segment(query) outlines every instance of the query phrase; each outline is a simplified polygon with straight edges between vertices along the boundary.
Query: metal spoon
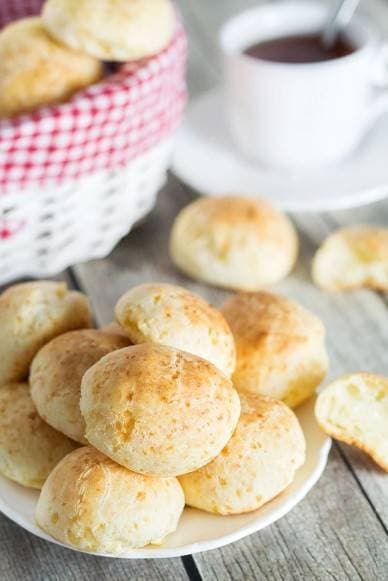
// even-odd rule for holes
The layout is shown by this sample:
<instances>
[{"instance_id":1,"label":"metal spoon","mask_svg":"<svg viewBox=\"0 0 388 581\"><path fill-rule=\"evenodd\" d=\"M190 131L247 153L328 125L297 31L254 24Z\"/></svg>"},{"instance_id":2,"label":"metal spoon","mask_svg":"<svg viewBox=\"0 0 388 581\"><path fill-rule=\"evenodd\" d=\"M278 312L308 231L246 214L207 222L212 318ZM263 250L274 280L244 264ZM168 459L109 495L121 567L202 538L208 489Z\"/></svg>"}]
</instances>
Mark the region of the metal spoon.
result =
<instances>
[{"instance_id":1,"label":"metal spoon","mask_svg":"<svg viewBox=\"0 0 388 581\"><path fill-rule=\"evenodd\" d=\"M345 28L352 18L356 9L357 9L360 0L340 0L339 4L335 6L335 8L331 13L321 35L321 43L325 49L329 49L335 45L338 35L344 27Z\"/></svg>"}]
</instances>

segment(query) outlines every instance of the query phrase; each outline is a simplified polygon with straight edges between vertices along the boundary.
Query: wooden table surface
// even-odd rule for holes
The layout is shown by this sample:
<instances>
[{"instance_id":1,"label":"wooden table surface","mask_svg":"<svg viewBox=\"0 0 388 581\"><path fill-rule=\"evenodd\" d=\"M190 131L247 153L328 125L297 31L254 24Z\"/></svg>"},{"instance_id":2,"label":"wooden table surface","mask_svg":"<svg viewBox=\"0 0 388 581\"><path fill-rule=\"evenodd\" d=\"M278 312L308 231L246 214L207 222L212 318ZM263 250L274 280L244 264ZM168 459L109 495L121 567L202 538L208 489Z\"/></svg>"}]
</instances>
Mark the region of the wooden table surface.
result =
<instances>
[{"instance_id":1,"label":"wooden table surface","mask_svg":"<svg viewBox=\"0 0 388 581\"><path fill-rule=\"evenodd\" d=\"M0 515L0 581L81 580L173 580L177 579L262 580L388 580L388 477L362 453L345 445L334 443L325 473L310 494L290 513L268 528L241 541L218 550L181 559L130 561L98 558L73 552L39 540ZM274 288L310 308L322 318L327 328L330 368L329 379L346 372L365 370L388 374L388 299L385 295L368 291L359 291L349 294L324 294L312 285L309 266L314 252L326 234L341 225L357 223L388 225L388 201L360 209L315 215L301 214L292 216L298 228L301 242L301 254L296 269L288 279ZM87 292L93 303L97 324L111 322L115 300L128 288L141 282L159 280L181 284L201 294L217 305L227 294L190 281L175 271L168 256L167 247L169 229L176 212L191 200L195 195L171 176L151 216L119 245L108 258L76 266L61 275L73 286ZM190 38L189 84L191 96L214 86L221 78L214 33L225 18L250 5L257 5L258 0L179 0ZM382 1L370 0L368 5L379 22L388 24L388 8Z\"/></svg>"}]
</instances>

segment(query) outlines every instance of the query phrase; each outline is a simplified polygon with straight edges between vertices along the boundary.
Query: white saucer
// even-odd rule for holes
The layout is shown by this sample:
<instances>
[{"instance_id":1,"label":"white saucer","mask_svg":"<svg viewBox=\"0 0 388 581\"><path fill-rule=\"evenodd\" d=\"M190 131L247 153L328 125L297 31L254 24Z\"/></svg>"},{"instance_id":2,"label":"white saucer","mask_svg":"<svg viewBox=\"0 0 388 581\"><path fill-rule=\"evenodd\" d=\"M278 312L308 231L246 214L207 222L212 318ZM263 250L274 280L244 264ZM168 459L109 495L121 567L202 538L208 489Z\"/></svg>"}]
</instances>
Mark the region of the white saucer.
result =
<instances>
[{"instance_id":1,"label":"white saucer","mask_svg":"<svg viewBox=\"0 0 388 581\"><path fill-rule=\"evenodd\" d=\"M166 558L186 555L221 547L260 530L281 518L303 499L319 479L326 465L331 442L319 428L314 415L314 397L296 410L304 432L307 444L306 463L299 469L293 482L285 491L271 502L255 512L233 516L221 516L213 515L197 510L186 508L184 512L176 532L168 537L162 546L133 550L118 557L128 559ZM24 488L0 475L0 511L23 528L37 536L54 543L60 544L40 529L35 522L34 515L39 492L31 489ZM113 556L105 553L106 558Z\"/></svg>"},{"instance_id":2,"label":"white saucer","mask_svg":"<svg viewBox=\"0 0 388 581\"><path fill-rule=\"evenodd\" d=\"M235 147L228 131L223 113L222 92L218 89L202 96L190 105L176 143L172 169L180 179L199 192L210 195L221 195L227 193L239 193L271 199L280 208L290 211L322 211L342 209L364 205L388 197L388 116L381 117L353 156L335 166L292 172L261 166L244 158Z\"/></svg>"}]
</instances>

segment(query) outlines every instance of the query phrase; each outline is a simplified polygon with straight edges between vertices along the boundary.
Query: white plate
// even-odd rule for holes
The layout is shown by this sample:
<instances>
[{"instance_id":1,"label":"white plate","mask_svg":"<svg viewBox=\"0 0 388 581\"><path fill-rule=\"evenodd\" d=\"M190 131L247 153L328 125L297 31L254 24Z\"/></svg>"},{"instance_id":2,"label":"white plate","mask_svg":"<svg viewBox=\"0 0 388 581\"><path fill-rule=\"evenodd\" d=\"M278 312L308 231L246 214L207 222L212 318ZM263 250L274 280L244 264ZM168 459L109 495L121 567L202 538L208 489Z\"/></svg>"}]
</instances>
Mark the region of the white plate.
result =
<instances>
[{"instance_id":1,"label":"white plate","mask_svg":"<svg viewBox=\"0 0 388 581\"><path fill-rule=\"evenodd\" d=\"M373 202L388 196L388 116L381 117L353 156L339 164L321 168L293 172L261 166L244 158L235 147L229 134L224 117L221 90L216 90L202 96L191 104L177 139L173 160L173 171L183 181L201 193L212 195L221 195L227 193L237 193L268 198L281 208L288 211L326 211L354 207Z\"/></svg>"},{"instance_id":2,"label":"white plate","mask_svg":"<svg viewBox=\"0 0 388 581\"><path fill-rule=\"evenodd\" d=\"M296 410L307 440L307 459L303 467L298 471L295 479L291 486L274 500L255 512L236 516L216 516L200 511L186 508L176 532L168 537L162 546L133 550L118 557L127 559L144 558L162 558L182 556L221 547L260 530L281 518L303 499L318 480L326 465L331 442L320 429L314 417L314 400L312 399ZM24 488L0 476L0 511L28 531L44 539L57 544L61 544L38 528L34 521L34 514L39 492ZM109 557L113 555L103 555Z\"/></svg>"}]
</instances>

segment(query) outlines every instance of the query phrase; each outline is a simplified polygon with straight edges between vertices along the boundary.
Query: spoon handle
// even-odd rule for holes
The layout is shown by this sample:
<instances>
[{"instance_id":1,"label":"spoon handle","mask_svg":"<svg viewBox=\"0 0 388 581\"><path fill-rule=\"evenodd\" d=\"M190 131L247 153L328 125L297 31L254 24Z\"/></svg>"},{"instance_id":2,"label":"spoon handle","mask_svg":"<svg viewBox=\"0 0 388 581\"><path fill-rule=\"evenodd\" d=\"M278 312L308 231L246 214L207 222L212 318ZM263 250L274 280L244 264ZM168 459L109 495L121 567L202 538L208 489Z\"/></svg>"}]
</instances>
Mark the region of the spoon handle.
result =
<instances>
[{"instance_id":1,"label":"spoon handle","mask_svg":"<svg viewBox=\"0 0 388 581\"><path fill-rule=\"evenodd\" d=\"M359 4L360 0L340 0L339 4L338 4L330 15L321 36L321 41L324 47L328 49L334 45L339 32L344 28L345 28L352 18L355 11Z\"/></svg>"}]
</instances>

